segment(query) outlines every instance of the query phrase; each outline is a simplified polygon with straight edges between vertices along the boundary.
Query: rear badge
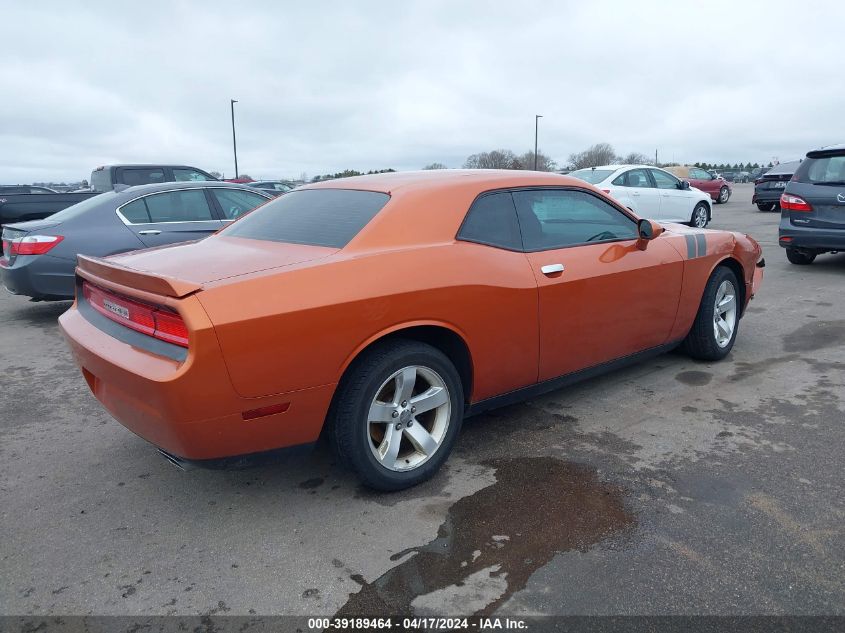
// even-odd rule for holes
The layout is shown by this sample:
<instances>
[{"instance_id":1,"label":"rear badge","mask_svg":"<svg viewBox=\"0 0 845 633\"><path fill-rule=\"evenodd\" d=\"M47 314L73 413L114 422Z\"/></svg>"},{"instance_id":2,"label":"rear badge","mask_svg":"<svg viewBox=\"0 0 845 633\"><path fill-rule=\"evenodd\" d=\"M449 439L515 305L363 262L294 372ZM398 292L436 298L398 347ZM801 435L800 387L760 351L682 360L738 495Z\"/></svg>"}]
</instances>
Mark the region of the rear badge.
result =
<instances>
[{"instance_id":1,"label":"rear badge","mask_svg":"<svg viewBox=\"0 0 845 633\"><path fill-rule=\"evenodd\" d=\"M121 306L110 301L104 298L103 302L103 306L108 310L120 316L125 319L129 320L129 312L128 308Z\"/></svg>"}]
</instances>

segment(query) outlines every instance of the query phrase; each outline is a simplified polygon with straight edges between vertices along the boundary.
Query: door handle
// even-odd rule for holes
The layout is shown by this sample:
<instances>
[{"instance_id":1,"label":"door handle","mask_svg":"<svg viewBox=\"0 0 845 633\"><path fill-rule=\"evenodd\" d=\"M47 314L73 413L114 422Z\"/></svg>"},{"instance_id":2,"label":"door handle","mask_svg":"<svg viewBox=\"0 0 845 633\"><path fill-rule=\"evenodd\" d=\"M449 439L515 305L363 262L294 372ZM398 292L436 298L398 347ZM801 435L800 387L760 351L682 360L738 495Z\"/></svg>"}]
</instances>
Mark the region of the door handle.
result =
<instances>
[{"instance_id":1,"label":"door handle","mask_svg":"<svg viewBox=\"0 0 845 633\"><path fill-rule=\"evenodd\" d=\"M564 264L549 264L541 267L541 272L545 275L553 275L564 271Z\"/></svg>"},{"instance_id":2,"label":"door handle","mask_svg":"<svg viewBox=\"0 0 845 633\"><path fill-rule=\"evenodd\" d=\"M631 195L635 196L639 196L640 194L640 192L635 191L631 193L633 194Z\"/></svg>"},{"instance_id":3,"label":"door handle","mask_svg":"<svg viewBox=\"0 0 845 633\"><path fill-rule=\"evenodd\" d=\"M137 232L140 235L146 235L144 236L151 235L158 235L162 232L159 230L145 230Z\"/></svg>"}]
</instances>

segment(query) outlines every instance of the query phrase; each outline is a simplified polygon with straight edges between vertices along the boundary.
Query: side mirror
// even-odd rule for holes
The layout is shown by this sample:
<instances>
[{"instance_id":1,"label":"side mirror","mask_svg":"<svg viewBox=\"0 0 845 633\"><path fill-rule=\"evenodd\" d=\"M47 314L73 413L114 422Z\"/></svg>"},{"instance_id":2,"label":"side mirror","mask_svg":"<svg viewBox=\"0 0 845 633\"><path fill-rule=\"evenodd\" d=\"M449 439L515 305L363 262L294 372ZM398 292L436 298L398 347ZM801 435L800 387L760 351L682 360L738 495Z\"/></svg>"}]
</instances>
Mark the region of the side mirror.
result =
<instances>
[{"instance_id":1,"label":"side mirror","mask_svg":"<svg viewBox=\"0 0 845 633\"><path fill-rule=\"evenodd\" d=\"M690 183L686 180L681 180L681 184L680 188L683 190L689 190L690 188Z\"/></svg>"},{"instance_id":2,"label":"side mirror","mask_svg":"<svg viewBox=\"0 0 845 633\"><path fill-rule=\"evenodd\" d=\"M662 226L652 220L644 219L640 219L638 222L638 234L640 239L646 241L651 240L659 236L664 230Z\"/></svg>"}]
</instances>

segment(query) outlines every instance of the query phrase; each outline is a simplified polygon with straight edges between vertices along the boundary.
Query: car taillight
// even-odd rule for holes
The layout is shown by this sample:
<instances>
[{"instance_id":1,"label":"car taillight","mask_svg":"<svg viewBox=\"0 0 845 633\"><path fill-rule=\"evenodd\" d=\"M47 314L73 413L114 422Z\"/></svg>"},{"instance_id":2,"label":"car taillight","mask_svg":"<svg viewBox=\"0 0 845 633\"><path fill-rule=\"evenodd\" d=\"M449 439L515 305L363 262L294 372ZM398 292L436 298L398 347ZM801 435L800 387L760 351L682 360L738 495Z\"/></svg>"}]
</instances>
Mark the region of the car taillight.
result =
<instances>
[{"instance_id":1,"label":"car taillight","mask_svg":"<svg viewBox=\"0 0 845 633\"><path fill-rule=\"evenodd\" d=\"M797 196L786 193L781 195L780 202L781 209L793 211L805 212L809 212L813 210L811 205L802 198Z\"/></svg>"},{"instance_id":2,"label":"car taillight","mask_svg":"<svg viewBox=\"0 0 845 633\"><path fill-rule=\"evenodd\" d=\"M63 240L63 236L55 236L27 235L27 236L9 241L9 251L11 255L41 255L46 253L56 246ZM6 245L4 243L4 251Z\"/></svg>"},{"instance_id":3,"label":"car taillight","mask_svg":"<svg viewBox=\"0 0 845 633\"><path fill-rule=\"evenodd\" d=\"M92 285L83 281L83 295L90 305L98 312L111 320L134 330L155 338L187 348L189 339L187 327L180 315L167 308L133 300Z\"/></svg>"}]
</instances>

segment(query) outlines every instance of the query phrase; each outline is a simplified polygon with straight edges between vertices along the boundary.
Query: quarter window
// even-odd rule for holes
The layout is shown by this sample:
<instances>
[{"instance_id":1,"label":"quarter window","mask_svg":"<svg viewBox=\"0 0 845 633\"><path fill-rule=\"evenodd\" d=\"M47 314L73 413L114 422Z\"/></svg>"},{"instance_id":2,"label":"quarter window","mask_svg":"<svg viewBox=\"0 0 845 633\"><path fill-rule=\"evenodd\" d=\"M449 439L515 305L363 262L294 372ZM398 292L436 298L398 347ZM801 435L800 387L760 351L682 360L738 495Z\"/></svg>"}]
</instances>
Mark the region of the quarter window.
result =
<instances>
[{"instance_id":1,"label":"quarter window","mask_svg":"<svg viewBox=\"0 0 845 633\"><path fill-rule=\"evenodd\" d=\"M659 189L678 189L680 181L675 177L661 170L651 169L651 173Z\"/></svg>"},{"instance_id":2,"label":"quarter window","mask_svg":"<svg viewBox=\"0 0 845 633\"><path fill-rule=\"evenodd\" d=\"M637 238L636 224L632 219L608 203L589 193L573 190L525 190L512 192L517 211L525 250L532 251L546 250L594 242L626 240Z\"/></svg>"},{"instance_id":3,"label":"quarter window","mask_svg":"<svg viewBox=\"0 0 845 633\"><path fill-rule=\"evenodd\" d=\"M459 240L469 241L512 250L522 250L523 246L513 199L510 192L499 192L484 195L476 200L471 207L457 236Z\"/></svg>"},{"instance_id":4,"label":"quarter window","mask_svg":"<svg viewBox=\"0 0 845 633\"><path fill-rule=\"evenodd\" d=\"M222 209L226 219L235 219L248 212L267 201L265 197L251 192L233 189L213 188L209 188L212 194L216 199Z\"/></svg>"},{"instance_id":5,"label":"quarter window","mask_svg":"<svg viewBox=\"0 0 845 633\"><path fill-rule=\"evenodd\" d=\"M127 204L120 208L120 212L127 221L133 224L148 223L151 221L143 198L140 198Z\"/></svg>"}]
</instances>

